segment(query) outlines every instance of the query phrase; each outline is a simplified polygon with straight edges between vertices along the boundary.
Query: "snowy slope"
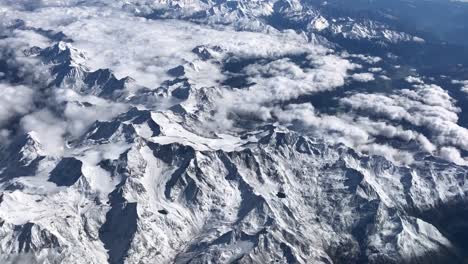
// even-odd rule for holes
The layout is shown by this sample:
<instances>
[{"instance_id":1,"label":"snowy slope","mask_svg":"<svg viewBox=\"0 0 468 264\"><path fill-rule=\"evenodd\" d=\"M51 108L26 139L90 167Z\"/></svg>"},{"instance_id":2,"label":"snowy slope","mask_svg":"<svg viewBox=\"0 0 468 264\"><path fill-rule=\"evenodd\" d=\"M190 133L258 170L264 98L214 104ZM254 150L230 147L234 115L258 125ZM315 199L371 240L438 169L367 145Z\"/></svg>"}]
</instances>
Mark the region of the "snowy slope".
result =
<instances>
[{"instance_id":1,"label":"snowy slope","mask_svg":"<svg viewBox=\"0 0 468 264\"><path fill-rule=\"evenodd\" d=\"M373 82L387 79L401 65L392 65L392 55L382 58L364 54L353 54L327 39L336 36L379 43L422 42L416 37L378 22L328 16L306 1L251 1L46 1L37 7L28 2L20 8L9 2L0 6L6 17L1 25L9 35L0 40L0 48L12 57L0 62L15 70L1 72L0 81L13 88L4 90L0 100L5 105L18 102L5 91L27 89L23 103L31 104L30 108L5 107L12 114L0 116L0 263L373 263L463 263L466 259L468 161L466 157L468 130L458 121L463 113L452 94L414 71L403 79L404 89L385 90ZM320 100L330 100L329 112L320 108Z\"/></svg>"}]
</instances>

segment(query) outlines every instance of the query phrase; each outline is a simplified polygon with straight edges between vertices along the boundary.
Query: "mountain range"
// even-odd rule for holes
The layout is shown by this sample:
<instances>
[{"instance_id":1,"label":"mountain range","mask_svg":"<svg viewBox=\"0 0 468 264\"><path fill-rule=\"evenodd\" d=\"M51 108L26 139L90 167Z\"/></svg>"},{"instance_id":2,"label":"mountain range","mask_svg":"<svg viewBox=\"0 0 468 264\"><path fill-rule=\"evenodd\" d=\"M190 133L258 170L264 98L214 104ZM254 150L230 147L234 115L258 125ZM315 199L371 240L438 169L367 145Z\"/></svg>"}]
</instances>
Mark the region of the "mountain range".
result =
<instances>
[{"instance_id":1,"label":"mountain range","mask_svg":"<svg viewBox=\"0 0 468 264\"><path fill-rule=\"evenodd\" d=\"M467 31L466 25L451 27L463 15L468 17L468 5L461 2L431 1L356 1L351 8L346 1L267 0L243 1L212 0L44 1L0 1L0 137L0 263L325 263L466 263L468 246L468 104L467 39L456 34ZM428 6L447 10L445 24L430 23L424 16Z\"/></svg>"}]
</instances>

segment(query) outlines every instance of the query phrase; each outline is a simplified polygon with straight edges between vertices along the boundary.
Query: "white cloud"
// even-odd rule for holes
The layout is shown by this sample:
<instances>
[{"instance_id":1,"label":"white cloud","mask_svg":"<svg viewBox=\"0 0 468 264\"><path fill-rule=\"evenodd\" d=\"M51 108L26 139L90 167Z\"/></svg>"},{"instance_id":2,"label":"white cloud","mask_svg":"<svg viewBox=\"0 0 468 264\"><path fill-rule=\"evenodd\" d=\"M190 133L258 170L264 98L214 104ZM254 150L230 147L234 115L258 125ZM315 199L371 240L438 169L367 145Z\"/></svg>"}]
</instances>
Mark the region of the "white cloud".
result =
<instances>
[{"instance_id":1,"label":"white cloud","mask_svg":"<svg viewBox=\"0 0 468 264\"><path fill-rule=\"evenodd\" d=\"M462 80L464 81L456 80L452 80L452 83L455 84L460 84L461 86L460 90L465 93L468 94L468 80Z\"/></svg>"},{"instance_id":2,"label":"white cloud","mask_svg":"<svg viewBox=\"0 0 468 264\"><path fill-rule=\"evenodd\" d=\"M290 105L283 109L276 109L275 114L281 122L289 123L295 121L303 122L304 125L311 127L310 131L316 135L321 135L328 141L332 143L342 143L359 151L371 155L375 155L382 156L397 164L409 165L413 162L413 156L410 152L397 149L387 145L377 144L373 142L376 136L382 136L390 138L397 138L407 141L417 138L418 136L416 132L405 130L400 127L394 127L383 122L375 121L365 118L359 118L355 120L354 116L344 115L331 116L317 113L311 104L301 104L299 105Z\"/></svg>"},{"instance_id":3,"label":"white cloud","mask_svg":"<svg viewBox=\"0 0 468 264\"><path fill-rule=\"evenodd\" d=\"M405 121L419 127L423 127L431 132L433 140L439 144L447 144L459 147L463 149L468 149L468 129L457 125L459 108L455 107L455 101L449 96L447 92L440 87L435 85L416 85L414 90L404 89L393 95L375 94L357 94L344 98L340 99L341 103L350 107L356 110L365 110L369 115L383 117L396 122Z\"/></svg>"},{"instance_id":4,"label":"white cloud","mask_svg":"<svg viewBox=\"0 0 468 264\"><path fill-rule=\"evenodd\" d=\"M382 72L383 70L382 68L378 67L372 67L367 70L370 72L375 73Z\"/></svg>"},{"instance_id":5,"label":"white cloud","mask_svg":"<svg viewBox=\"0 0 468 264\"><path fill-rule=\"evenodd\" d=\"M366 63L371 64L375 64L383 60L382 59L382 58L374 56L367 55L361 54L349 54L345 52L343 55L343 57L348 58L346 57L354 58L358 59Z\"/></svg>"},{"instance_id":6,"label":"white cloud","mask_svg":"<svg viewBox=\"0 0 468 264\"><path fill-rule=\"evenodd\" d=\"M358 149L363 152L367 152L370 154L381 156L397 164L402 165L407 165L412 164L414 160L413 155L409 152L400 150L387 145L377 144L371 144L367 145L359 146Z\"/></svg>"},{"instance_id":7,"label":"white cloud","mask_svg":"<svg viewBox=\"0 0 468 264\"><path fill-rule=\"evenodd\" d=\"M16 86L5 84L0 84L0 128L8 123L9 120L14 117L26 114L34 108L33 103L33 91L31 88L21 85Z\"/></svg>"},{"instance_id":8,"label":"white cloud","mask_svg":"<svg viewBox=\"0 0 468 264\"><path fill-rule=\"evenodd\" d=\"M89 58L88 65L91 69L106 68L111 68L119 78L130 76L143 85L151 88L156 87L164 80L168 78L166 70L196 59L196 55L190 51L195 47L201 45L208 44L221 46L226 52L233 53L241 57L266 57L279 56L285 54L296 54L309 51L316 51L327 52L322 46L311 46L302 35L291 32L265 34L261 33L236 31L231 27L219 27L215 29L205 26L174 20L151 20L135 17L108 6L102 8L89 6L67 7L67 13L62 12L62 8L42 8L34 12L16 12L10 19L20 17L29 25L45 28L52 28L62 31L69 36L73 36L74 46L86 52ZM216 75L216 69L211 67L207 69L207 74L211 73L211 81L223 76Z\"/></svg>"},{"instance_id":9,"label":"white cloud","mask_svg":"<svg viewBox=\"0 0 468 264\"><path fill-rule=\"evenodd\" d=\"M425 82L419 77L413 76L408 76L404 79L409 83L413 83L422 84Z\"/></svg>"},{"instance_id":10,"label":"white cloud","mask_svg":"<svg viewBox=\"0 0 468 264\"><path fill-rule=\"evenodd\" d=\"M417 138L418 141L424 150L430 153L433 153L437 148L427 137L421 134L419 134Z\"/></svg>"},{"instance_id":11,"label":"white cloud","mask_svg":"<svg viewBox=\"0 0 468 264\"><path fill-rule=\"evenodd\" d=\"M357 126L351 125L345 118L341 118L337 116L325 115L321 115L315 112L315 110L311 104L301 104L297 105L290 105L283 109L276 109L275 114L280 122L289 123L293 121L299 121L304 123L304 125L314 128L317 135L324 134L331 135L330 140L347 144L349 146L358 146L356 145L364 144L369 141L369 134L363 129Z\"/></svg>"},{"instance_id":12,"label":"white cloud","mask_svg":"<svg viewBox=\"0 0 468 264\"><path fill-rule=\"evenodd\" d=\"M351 74L351 78L355 80L355 81L362 82L367 82L375 80L374 75L371 73L356 73L352 75Z\"/></svg>"},{"instance_id":13,"label":"white cloud","mask_svg":"<svg viewBox=\"0 0 468 264\"><path fill-rule=\"evenodd\" d=\"M349 121L355 123L352 125L361 127L371 135L376 136L385 137L391 139L395 138L403 141L407 141L414 140L419 134L410 130L406 130L399 126L395 126L391 125L386 122L382 121L378 121L372 120L368 118L362 117L357 118L353 118Z\"/></svg>"},{"instance_id":14,"label":"white cloud","mask_svg":"<svg viewBox=\"0 0 468 264\"><path fill-rule=\"evenodd\" d=\"M231 112L255 116L262 120L267 120L271 118L272 110L275 104L279 102L295 99L302 95L308 95L329 90L333 90L345 84L345 80L348 75L348 71L354 69L356 65L336 55L312 52L307 57L308 67L300 67L289 59L278 59L266 64L253 64L246 67L245 73L249 75L249 81L255 83L254 85L240 90L224 91L222 97L217 103L221 115L226 116Z\"/></svg>"},{"instance_id":15,"label":"white cloud","mask_svg":"<svg viewBox=\"0 0 468 264\"><path fill-rule=\"evenodd\" d=\"M126 111L129 107L127 104L112 102L93 96L83 96L70 89L57 90L56 100L60 102L67 103L63 113L66 124L66 129L68 134L73 137L78 137L87 130L87 128L97 120L103 120L101 121L109 120L121 113ZM87 106L83 106L83 104L90 104Z\"/></svg>"},{"instance_id":16,"label":"white cloud","mask_svg":"<svg viewBox=\"0 0 468 264\"><path fill-rule=\"evenodd\" d=\"M0 143L4 145L4 146L8 144L10 140L11 132L9 130L5 129L0 129Z\"/></svg>"},{"instance_id":17,"label":"white cloud","mask_svg":"<svg viewBox=\"0 0 468 264\"><path fill-rule=\"evenodd\" d=\"M66 132L66 123L58 118L52 113L48 109L44 109L28 115L22 118L20 122L22 128L25 133L31 132L35 132L35 134L42 145L47 154L52 155L60 155L64 152L65 143L64 136Z\"/></svg>"},{"instance_id":18,"label":"white cloud","mask_svg":"<svg viewBox=\"0 0 468 264\"><path fill-rule=\"evenodd\" d=\"M468 159L462 157L459 150L453 147L442 147L440 150L440 156L448 161L453 162L459 165L463 165L467 166L468 164Z\"/></svg>"},{"instance_id":19,"label":"white cloud","mask_svg":"<svg viewBox=\"0 0 468 264\"><path fill-rule=\"evenodd\" d=\"M283 106L279 104L299 97L337 89L351 78L361 82L369 82L375 79L374 73L382 72L382 68L374 66L367 72L350 74L350 71L364 68L353 61L365 64L378 64L382 58L359 54L336 53L317 44L311 45L303 36L292 31L279 32L272 29L269 34L237 31L229 26L211 27L173 20L150 20L133 16L120 8L124 3L104 0L92 1L74 1L45 0L7 2L16 5L13 9L9 7L2 20L6 21L18 18L25 20L28 25L62 31L73 38L75 47L84 51L88 58L87 65L93 70L100 68L111 68L119 78L130 76L140 84L153 89L169 78L167 70L176 66L190 64L194 66L186 68L186 75L196 91L209 87L216 91L213 99L217 112L213 118L218 128L229 129L236 120L232 116L261 121L279 121L285 123L299 121L335 141L344 143L362 151L382 155L386 152L393 161L404 163L412 159L409 154L386 145L379 145L374 143L376 137L419 142L423 151L434 152L440 145L450 145L467 149L466 129L457 125L459 110L446 91L436 85L426 85L420 77L408 76L407 81L413 84L413 88L402 90L391 95L377 94L356 94L339 100L354 111L333 115L320 114L311 104ZM96 119L108 119L127 109L128 105L110 102L96 98L82 96L67 90L46 95L48 103L60 104L68 101L60 118L46 107L23 118L22 123L24 130L34 130L44 137L51 134L50 152L60 153L63 148L64 135L77 137ZM219 63L210 61L201 61L191 52L193 48L200 45L220 46L222 50L217 61L229 57L244 59L248 58L267 59L247 65L242 71L253 85L242 89L226 89L219 84L226 78ZM15 38L33 42L40 46L49 45L47 40L29 31L14 31ZM400 125L401 120L429 130L431 135L425 135ZM306 54L306 59L300 64L288 56ZM356 109L371 112L370 118L361 116ZM85 107L72 101L90 102L93 106ZM152 5L147 1L143 1L141 6ZM63 6L67 6L67 12L63 12ZM379 75L383 80L389 77ZM51 127L49 132L44 127Z\"/></svg>"},{"instance_id":20,"label":"white cloud","mask_svg":"<svg viewBox=\"0 0 468 264\"><path fill-rule=\"evenodd\" d=\"M250 69L251 77L257 84L246 91L230 93L226 92L219 108L226 108L225 112L234 109L239 112L247 112L251 109L264 119L269 118L269 111L265 105L278 100L287 100L305 94L334 89L344 84L348 71L358 66L337 55L330 54L330 50L318 45L310 45L302 35L291 31L281 33L273 31L268 34L236 31L229 27L218 26L216 29L175 20L157 21L134 17L108 6L101 8L97 6L83 5L67 8L67 14L63 13L61 9L54 6L69 4L52 1L44 4L45 7L31 12L16 11L8 16L12 19L18 17L26 21L28 25L45 28L53 28L73 37L75 47L84 51L89 59L86 64L92 69L111 68L118 77L132 76L139 83L150 88L156 88L163 81L169 78L166 73L168 69L187 62L194 62L197 66L197 71L187 71L190 81L198 87L218 86L220 81L224 78L220 71L219 65L198 61L196 55L191 52L194 47L206 44L220 46L224 51L224 55L231 54L239 58L274 58L296 54L309 54L310 69L304 69L287 60L278 60L266 65L252 65ZM254 73L254 66L259 71L274 71L269 79ZM378 59L364 55L363 59L377 61Z\"/></svg>"},{"instance_id":21,"label":"white cloud","mask_svg":"<svg viewBox=\"0 0 468 264\"><path fill-rule=\"evenodd\" d=\"M264 97L261 101L287 100L296 98L301 95L314 93L322 91L331 90L343 85L348 71L354 69L354 65L346 60L334 55L322 55L312 54L307 57L312 68L303 69L288 59L280 59L264 65L251 65L246 69L246 73L250 76L250 81L256 83L247 91Z\"/></svg>"}]
</instances>

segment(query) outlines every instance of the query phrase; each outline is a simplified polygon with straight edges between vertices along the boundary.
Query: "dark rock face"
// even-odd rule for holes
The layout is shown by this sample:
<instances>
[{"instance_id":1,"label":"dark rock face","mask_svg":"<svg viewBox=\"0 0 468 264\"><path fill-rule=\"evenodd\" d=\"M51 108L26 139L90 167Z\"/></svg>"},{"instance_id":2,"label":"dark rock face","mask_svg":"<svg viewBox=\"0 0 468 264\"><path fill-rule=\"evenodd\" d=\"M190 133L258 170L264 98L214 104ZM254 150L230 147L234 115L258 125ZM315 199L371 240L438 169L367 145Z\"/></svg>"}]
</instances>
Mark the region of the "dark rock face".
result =
<instances>
[{"instance_id":1,"label":"dark rock face","mask_svg":"<svg viewBox=\"0 0 468 264\"><path fill-rule=\"evenodd\" d=\"M209 47L201 45L192 49L192 52L198 56L201 60L206 61L214 58L213 53L213 51L218 52L222 52L222 48L218 46L210 47Z\"/></svg>"},{"instance_id":2,"label":"dark rock face","mask_svg":"<svg viewBox=\"0 0 468 264\"><path fill-rule=\"evenodd\" d=\"M34 47L24 52L28 56L39 56L45 64L51 64L51 72L54 78L49 85L54 86L71 85L78 91L85 94L90 94L109 99L117 98L123 94L128 83L132 82L132 78L126 77L119 80L110 69L100 69L91 72L86 66L79 62L85 59L85 55L68 45L68 43L62 41L51 47L43 49ZM55 37L60 37L60 33Z\"/></svg>"},{"instance_id":3,"label":"dark rock face","mask_svg":"<svg viewBox=\"0 0 468 264\"><path fill-rule=\"evenodd\" d=\"M95 93L99 96L105 98L109 98L118 97L125 87L126 83L130 80L129 78L117 79L113 73L108 69L100 69L91 73L87 73L85 79L84 77L84 82L87 86L83 92L91 93L85 90L89 90L93 93Z\"/></svg>"},{"instance_id":4,"label":"dark rock face","mask_svg":"<svg viewBox=\"0 0 468 264\"><path fill-rule=\"evenodd\" d=\"M159 213L163 215L168 215L169 213L167 210L163 209L159 210L158 209L158 213Z\"/></svg>"},{"instance_id":5,"label":"dark rock face","mask_svg":"<svg viewBox=\"0 0 468 264\"><path fill-rule=\"evenodd\" d=\"M190 93L190 87L181 87L174 89L172 92L172 96L176 97L176 98L184 100L188 98Z\"/></svg>"},{"instance_id":6,"label":"dark rock face","mask_svg":"<svg viewBox=\"0 0 468 264\"><path fill-rule=\"evenodd\" d=\"M180 65L176 67L169 70L168 69L168 74L174 77L180 77L184 75L185 75L185 67L182 65Z\"/></svg>"},{"instance_id":7,"label":"dark rock face","mask_svg":"<svg viewBox=\"0 0 468 264\"><path fill-rule=\"evenodd\" d=\"M468 235L468 223L466 220L468 216L468 204L461 200L452 202L449 204L439 205L433 208L415 213L416 216L421 218L437 227L440 232L450 239L456 248L456 255L447 255L449 252L440 252L447 254L446 261L452 260L452 263L467 263L461 260L466 260L468 257L468 243L467 239ZM433 256L435 260L440 259L440 261L445 260L436 257L438 256Z\"/></svg>"},{"instance_id":8,"label":"dark rock face","mask_svg":"<svg viewBox=\"0 0 468 264\"><path fill-rule=\"evenodd\" d=\"M137 127L141 125L147 125L151 131L153 136L159 135L161 131L160 127L151 117L151 112L146 110L139 110L134 107L127 112L120 115L113 121L96 121L88 130L84 137L85 139L100 142L108 142L115 138L123 139L128 142L133 142L134 138L137 133Z\"/></svg>"},{"instance_id":9,"label":"dark rock face","mask_svg":"<svg viewBox=\"0 0 468 264\"><path fill-rule=\"evenodd\" d=\"M118 122L101 122L97 121L90 130L92 132L88 137L88 139L99 141L102 140L107 140L112 137L113 134L117 132L117 131L122 125ZM124 126L124 130L127 131L133 130L127 125L123 125ZM132 133L135 131L131 131Z\"/></svg>"},{"instance_id":10,"label":"dark rock face","mask_svg":"<svg viewBox=\"0 0 468 264\"><path fill-rule=\"evenodd\" d=\"M153 151L153 155L166 163L176 167L175 171L171 175L165 186L164 194L166 198L171 200L175 199L172 195L173 189L177 186L183 186L187 199L193 199L196 194L198 190L193 179L186 173L191 161L195 158L195 151L193 148L176 144L164 145L156 144L148 142L148 147Z\"/></svg>"},{"instance_id":11,"label":"dark rock face","mask_svg":"<svg viewBox=\"0 0 468 264\"><path fill-rule=\"evenodd\" d=\"M285 193L283 192L278 192L276 195L277 197L283 199L287 197Z\"/></svg>"},{"instance_id":12,"label":"dark rock face","mask_svg":"<svg viewBox=\"0 0 468 264\"><path fill-rule=\"evenodd\" d=\"M21 230L20 234L18 237L19 248L19 252L21 252L24 250L25 252L29 252L31 248L31 229L33 225L32 223L28 223L20 227L18 227L18 230Z\"/></svg>"},{"instance_id":13,"label":"dark rock face","mask_svg":"<svg viewBox=\"0 0 468 264\"><path fill-rule=\"evenodd\" d=\"M200 59L204 60L208 60L213 58L211 54L207 48L203 46L197 46L191 51L196 54L200 57Z\"/></svg>"},{"instance_id":14,"label":"dark rock face","mask_svg":"<svg viewBox=\"0 0 468 264\"><path fill-rule=\"evenodd\" d=\"M55 248L60 246L57 237L45 230L39 229L35 224L31 223L26 223L26 224L14 227L14 231L18 233L18 253L22 253L36 252L46 248ZM33 235L33 228L38 229L34 232L38 232L38 244L35 244L32 237Z\"/></svg>"},{"instance_id":15,"label":"dark rock face","mask_svg":"<svg viewBox=\"0 0 468 264\"><path fill-rule=\"evenodd\" d=\"M137 210L137 203L128 203L122 195L122 182L109 196L109 201L111 208L106 215L106 220L99 230L99 237L108 251L109 259L108 258L110 264L123 264L132 241L137 229L137 223L138 219Z\"/></svg>"},{"instance_id":16,"label":"dark rock face","mask_svg":"<svg viewBox=\"0 0 468 264\"><path fill-rule=\"evenodd\" d=\"M49 177L49 181L54 183L58 186L70 186L74 184L82 175L82 162L74 158L63 158L51 172Z\"/></svg>"},{"instance_id":17,"label":"dark rock face","mask_svg":"<svg viewBox=\"0 0 468 264\"><path fill-rule=\"evenodd\" d=\"M0 173L0 181L5 181L16 177L25 176L29 176L34 175L38 168L40 161L46 158L36 152L42 147L35 139L29 135L25 135L18 136L7 148L2 150L0 148L0 168L4 168Z\"/></svg>"}]
</instances>

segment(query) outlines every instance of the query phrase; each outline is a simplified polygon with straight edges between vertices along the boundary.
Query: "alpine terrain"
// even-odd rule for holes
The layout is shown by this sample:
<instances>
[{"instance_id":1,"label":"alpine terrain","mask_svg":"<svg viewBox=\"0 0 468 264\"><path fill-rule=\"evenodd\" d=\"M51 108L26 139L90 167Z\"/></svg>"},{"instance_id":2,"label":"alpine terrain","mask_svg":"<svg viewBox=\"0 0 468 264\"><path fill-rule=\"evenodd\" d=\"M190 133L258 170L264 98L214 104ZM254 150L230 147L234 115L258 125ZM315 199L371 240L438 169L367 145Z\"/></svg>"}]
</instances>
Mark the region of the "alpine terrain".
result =
<instances>
[{"instance_id":1,"label":"alpine terrain","mask_svg":"<svg viewBox=\"0 0 468 264\"><path fill-rule=\"evenodd\" d=\"M321 263L325 264L468 263L468 22L468 3L464 1L434 0L355 0L19 0L0 0L0 263L91 263L95 264L198 263Z\"/></svg>"}]
</instances>

